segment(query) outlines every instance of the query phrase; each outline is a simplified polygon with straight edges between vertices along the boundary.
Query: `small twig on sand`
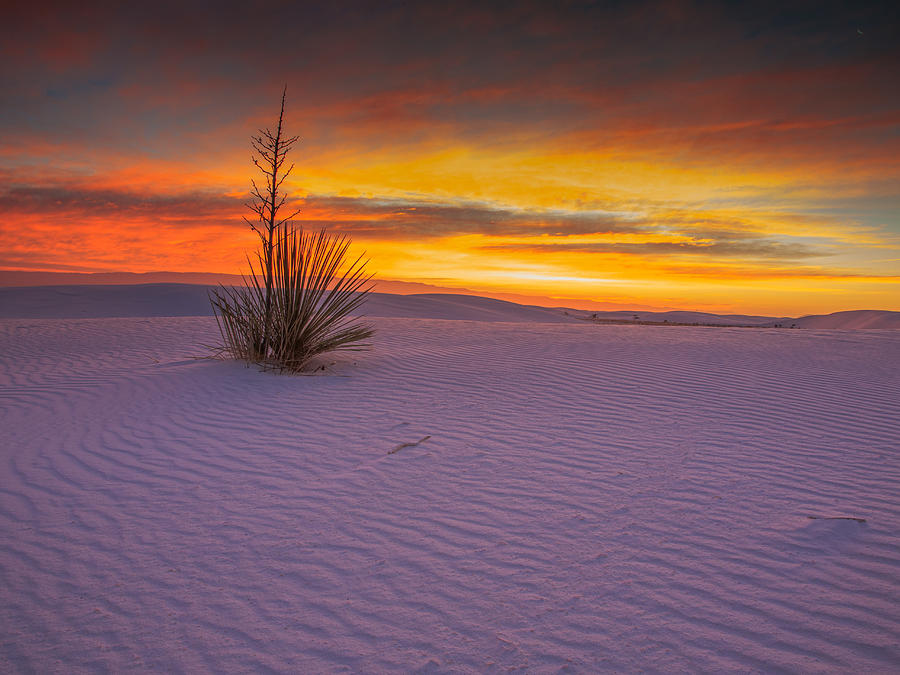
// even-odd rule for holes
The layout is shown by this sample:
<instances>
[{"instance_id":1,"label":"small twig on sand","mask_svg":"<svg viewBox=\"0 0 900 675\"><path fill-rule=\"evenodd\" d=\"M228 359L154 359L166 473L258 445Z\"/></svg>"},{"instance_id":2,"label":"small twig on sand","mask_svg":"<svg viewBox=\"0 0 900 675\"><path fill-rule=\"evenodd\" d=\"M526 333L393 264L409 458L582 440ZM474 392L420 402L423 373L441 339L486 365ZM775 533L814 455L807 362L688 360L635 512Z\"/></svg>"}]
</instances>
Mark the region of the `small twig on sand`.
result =
<instances>
[{"instance_id":1,"label":"small twig on sand","mask_svg":"<svg viewBox=\"0 0 900 675\"><path fill-rule=\"evenodd\" d=\"M815 516L808 516L809 519L835 520L847 520L854 521L860 523L867 523L866 519L862 518L837 516L833 517Z\"/></svg>"},{"instance_id":2,"label":"small twig on sand","mask_svg":"<svg viewBox=\"0 0 900 675\"><path fill-rule=\"evenodd\" d=\"M431 438L432 436L428 435L415 442L409 442L400 444L396 446L391 450L387 452L388 455L396 453L405 448L417 446L423 442Z\"/></svg>"}]
</instances>

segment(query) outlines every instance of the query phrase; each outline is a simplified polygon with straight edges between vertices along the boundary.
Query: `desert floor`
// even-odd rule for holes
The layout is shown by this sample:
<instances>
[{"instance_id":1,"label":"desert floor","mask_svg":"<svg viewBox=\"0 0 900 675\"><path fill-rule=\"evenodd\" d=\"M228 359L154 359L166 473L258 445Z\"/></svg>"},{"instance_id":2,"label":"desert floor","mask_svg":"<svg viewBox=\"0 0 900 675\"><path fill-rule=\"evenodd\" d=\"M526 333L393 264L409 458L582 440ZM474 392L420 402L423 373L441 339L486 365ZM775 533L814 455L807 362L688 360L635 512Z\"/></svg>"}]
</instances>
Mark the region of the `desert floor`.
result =
<instances>
[{"instance_id":1,"label":"desert floor","mask_svg":"<svg viewBox=\"0 0 900 675\"><path fill-rule=\"evenodd\" d=\"M278 376L232 362L196 359L217 336L210 317L5 320L0 321L0 666L3 672L497 672L898 671L900 662L900 331L792 331L376 318L375 349L322 361L326 369L308 376Z\"/></svg>"}]
</instances>

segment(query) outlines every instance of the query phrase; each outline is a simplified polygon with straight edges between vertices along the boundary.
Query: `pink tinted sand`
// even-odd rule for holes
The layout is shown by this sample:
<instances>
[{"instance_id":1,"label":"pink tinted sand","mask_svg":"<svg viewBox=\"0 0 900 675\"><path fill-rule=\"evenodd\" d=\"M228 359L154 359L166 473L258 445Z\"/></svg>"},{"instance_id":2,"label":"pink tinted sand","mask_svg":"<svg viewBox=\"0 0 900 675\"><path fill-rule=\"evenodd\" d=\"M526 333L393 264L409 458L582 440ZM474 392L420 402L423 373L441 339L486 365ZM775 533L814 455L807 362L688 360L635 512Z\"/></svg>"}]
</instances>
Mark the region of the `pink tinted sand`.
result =
<instances>
[{"instance_id":1,"label":"pink tinted sand","mask_svg":"<svg viewBox=\"0 0 900 675\"><path fill-rule=\"evenodd\" d=\"M234 363L191 359L216 337L212 318L0 320L0 381L2 440L0 484L0 670L7 672L300 672L893 671L900 662L900 423L900 333L890 331L794 331L480 322L380 317L374 351L340 357L317 376L276 376Z\"/></svg>"}]
</instances>

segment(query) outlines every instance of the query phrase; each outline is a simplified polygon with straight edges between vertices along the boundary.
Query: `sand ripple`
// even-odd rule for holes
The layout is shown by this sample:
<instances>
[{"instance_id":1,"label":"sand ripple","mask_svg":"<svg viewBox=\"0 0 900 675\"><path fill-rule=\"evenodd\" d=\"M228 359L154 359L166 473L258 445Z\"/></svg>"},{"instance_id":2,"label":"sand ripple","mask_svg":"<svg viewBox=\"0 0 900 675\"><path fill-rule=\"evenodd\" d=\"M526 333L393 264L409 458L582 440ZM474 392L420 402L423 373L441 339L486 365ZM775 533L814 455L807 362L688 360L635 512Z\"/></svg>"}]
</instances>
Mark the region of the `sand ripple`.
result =
<instances>
[{"instance_id":1,"label":"sand ripple","mask_svg":"<svg viewBox=\"0 0 900 675\"><path fill-rule=\"evenodd\" d=\"M297 672L896 671L900 660L900 451L900 334L491 323L379 318L376 351L340 359L323 375L279 378L231 363L192 359L215 334L211 318L0 320L0 399L3 446L0 485L0 670L10 672Z\"/></svg>"}]
</instances>

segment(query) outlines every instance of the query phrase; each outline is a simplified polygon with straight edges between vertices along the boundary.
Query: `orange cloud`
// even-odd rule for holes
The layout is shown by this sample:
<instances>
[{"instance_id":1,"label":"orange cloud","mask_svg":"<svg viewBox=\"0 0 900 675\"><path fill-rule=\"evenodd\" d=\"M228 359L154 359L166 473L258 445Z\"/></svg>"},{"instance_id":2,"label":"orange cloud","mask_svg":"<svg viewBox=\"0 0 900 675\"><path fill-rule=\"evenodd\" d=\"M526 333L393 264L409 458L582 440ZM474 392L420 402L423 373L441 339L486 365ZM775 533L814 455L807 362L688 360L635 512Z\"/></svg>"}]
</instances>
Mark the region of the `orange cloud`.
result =
<instances>
[{"instance_id":1,"label":"orange cloud","mask_svg":"<svg viewBox=\"0 0 900 675\"><path fill-rule=\"evenodd\" d=\"M300 223L350 233L384 276L495 293L534 293L592 301L612 299L664 306L707 306L783 313L871 306L895 308L900 206L900 100L897 41L881 8L830 5L813 14L732 3L700 10L690 3L513 4L500 11L491 5L408 3L401 12L357 3L279 6L283 24L299 27L296 38L273 45L246 39L264 28L263 16L226 0L212 14L188 3L152 9L126 3L101 9L91 3L18 6L5 18L0 85L8 95L0 125L0 266L38 269L238 271L255 237L241 221L250 170L247 136L270 123L278 90L288 82L288 128L303 137L292 156L298 165L288 186L302 209ZM866 39L845 26L866 22Z\"/></svg>"}]
</instances>

